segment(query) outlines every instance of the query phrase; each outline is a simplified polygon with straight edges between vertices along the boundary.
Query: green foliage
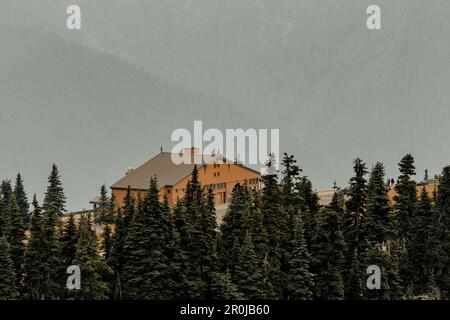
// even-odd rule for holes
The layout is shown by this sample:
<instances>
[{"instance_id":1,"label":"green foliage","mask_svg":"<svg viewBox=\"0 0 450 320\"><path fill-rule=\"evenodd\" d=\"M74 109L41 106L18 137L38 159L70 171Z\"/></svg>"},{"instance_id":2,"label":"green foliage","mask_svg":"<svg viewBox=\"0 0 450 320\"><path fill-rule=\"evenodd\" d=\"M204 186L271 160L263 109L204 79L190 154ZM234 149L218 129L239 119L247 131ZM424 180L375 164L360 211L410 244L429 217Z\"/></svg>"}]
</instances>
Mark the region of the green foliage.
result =
<instances>
[{"instance_id":1,"label":"green foliage","mask_svg":"<svg viewBox=\"0 0 450 320\"><path fill-rule=\"evenodd\" d=\"M36 195L33 196L33 207L34 209L31 218L30 236L29 241L25 255L24 267L25 275L24 279L25 295L28 299L38 300L43 298L45 288L44 275L46 274L48 266L45 259L46 245L46 239L44 231L44 225L41 209L36 199Z\"/></svg>"},{"instance_id":2,"label":"green foliage","mask_svg":"<svg viewBox=\"0 0 450 320\"><path fill-rule=\"evenodd\" d=\"M18 293L16 285L16 276L14 270L14 266L9 251L9 245L5 237L1 235L0 240L0 300L4 300L15 299L18 297Z\"/></svg>"},{"instance_id":3,"label":"green foliage","mask_svg":"<svg viewBox=\"0 0 450 320\"><path fill-rule=\"evenodd\" d=\"M211 292L210 297L214 300L239 300L244 299L243 294L239 292L237 286L232 282L231 277L228 271L222 273L214 272L211 277Z\"/></svg>"},{"instance_id":4,"label":"green foliage","mask_svg":"<svg viewBox=\"0 0 450 320\"><path fill-rule=\"evenodd\" d=\"M9 253L13 262L14 270L16 277L16 287L20 289L23 270L23 264L24 254L25 250L24 245L25 236L22 216L20 213L14 196L13 195L7 213L7 224L5 234L7 239L9 243Z\"/></svg>"},{"instance_id":5,"label":"green foliage","mask_svg":"<svg viewBox=\"0 0 450 320\"><path fill-rule=\"evenodd\" d=\"M27 226L29 222L30 218L29 205L26 193L24 188L23 181L21 174L17 174L14 190L14 194L21 216L22 216L24 225Z\"/></svg>"},{"instance_id":6,"label":"green foliage","mask_svg":"<svg viewBox=\"0 0 450 320\"><path fill-rule=\"evenodd\" d=\"M258 259L255 253L253 244L249 233L247 233L242 244L238 241L235 242L234 250L236 251L237 257L236 263L233 269L232 274L233 282L237 285L239 292L242 292L246 299L260 299L264 298L264 292L261 288L261 284L263 283L263 276L258 265Z\"/></svg>"},{"instance_id":7,"label":"green foliage","mask_svg":"<svg viewBox=\"0 0 450 320\"><path fill-rule=\"evenodd\" d=\"M311 249L312 261L312 271L315 275L315 297L319 299L330 300L342 300L344 297L344 285L342 276L345 259L344 253L346 249L346 246L341 228L342 223L341 219L344 211L344 203L341 191L335 190L332 201L328 207L320 211L317 221L317 226Z\"/></svg>"},{"instance_id":8,"label":"green foliage","mask_svg":"<svg viewBox=\"0 0 450 320\"><path fill-rule=\"evenodd\" d=\"M79 266L81 270L81 280L82 282L81 289L74 292L70 291L70 296L75 299L86 300L102 300L108 298L109 290L108 283L103 280L104 275L109 273L110 270L104 261L100 257L98 253L96 233L92 228L90 216L81 216L79 223L79 232L80 236L76 248L76 252L74 260L74 264Z\"/></svg>"},{"instance_id":9,"label":"green foliage","mask_svg":"<svg viewBox=\"0 0 450 320\"><path fill-rule=\"evenodd\" d=\"M314 296L312 291L314 287L313 279L313 275L310 271L310 257L304 236L303 222L299 216L294 219L294 232L291 246L292 250L292 254L289 261L289 272L287 276L287 287L289 299L296 300L309 300Z\"/></svg>"}]
</instances>

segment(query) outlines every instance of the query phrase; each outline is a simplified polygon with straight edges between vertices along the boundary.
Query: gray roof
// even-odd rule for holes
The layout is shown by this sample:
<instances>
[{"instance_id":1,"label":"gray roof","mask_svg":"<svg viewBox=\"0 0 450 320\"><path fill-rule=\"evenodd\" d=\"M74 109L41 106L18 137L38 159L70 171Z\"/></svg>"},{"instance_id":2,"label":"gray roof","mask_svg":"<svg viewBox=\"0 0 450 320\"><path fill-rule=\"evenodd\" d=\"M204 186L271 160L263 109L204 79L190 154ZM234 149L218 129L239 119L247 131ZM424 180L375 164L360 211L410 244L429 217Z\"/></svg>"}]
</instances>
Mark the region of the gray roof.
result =
<instances>
[{"instance_id":1,"label":"gray roof","mask_svg":"<svg viewBox=\"0 0 450 320\"><path fill-rule=\"evenodd\" d=\"M195 163L197 163L197 167L199 167L214 160L215 158L199 154L191 155L196 160L191 162L194 164L175 164L171 158L172 153L166 152L162 152L143 164L128 174L123 177L111 186L112 189L126 189L129 185L131 189L140 190L148 190L150 179L155 176L157 177L159 187L172 186L192 173Z\"/></svg>"}]
</instances>

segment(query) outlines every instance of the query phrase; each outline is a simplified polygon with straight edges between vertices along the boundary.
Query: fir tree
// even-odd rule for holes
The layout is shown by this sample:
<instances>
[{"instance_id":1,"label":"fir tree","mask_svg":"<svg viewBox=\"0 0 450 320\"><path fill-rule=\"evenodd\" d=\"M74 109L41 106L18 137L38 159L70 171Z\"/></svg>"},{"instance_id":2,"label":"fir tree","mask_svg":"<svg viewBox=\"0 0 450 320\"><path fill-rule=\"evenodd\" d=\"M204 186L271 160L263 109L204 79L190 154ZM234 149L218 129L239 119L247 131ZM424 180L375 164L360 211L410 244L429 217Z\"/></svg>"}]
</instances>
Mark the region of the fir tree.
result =
<instances>
[{"instance_id":1,"label":"fir tree","mask_svg":"<svg viewBox=\"0 0 450 320\"><path fill-rule=\"evenodd\" d=\"M410 237L410 233L411 223L415 218L417 207L416 183L412 178L415 174L414 158L409 153L402 158L399 164L399 169L401 174L398 178L398 181L395 187L396 195L394 198L395 202L395 208L397 212L397 218L399 230L399 235L403 248L406 249L406 244Z\"/></svg>"},{"instance_id":2,"label":"fir tree","mask_svg":"<svg viewBox=\"0 0 450 320\"><path fill-rule=\"evenodd\" d=\"M263 278L258 264L258 260L256 256L250 234L248 232L242 244L236 241L233 251L234 249L237 253L237 259L236 264L233 269L232 276L233 281L237 286L239 291L248 299L260 299L264 298L264 293L261 289L261 286Z\"/></svg>"},{"instance_id":3,"label":"fir tree","mask_svg":"<svg viewBox=\"0 0 450 320\"><path fill-rule=\"evenodd\" d=\"M25 255L24 264L25 276L24 280L25 292L26 297L33 300L43 299L44 289L44 274L46 273L47 263L45 260L46 245L46 241L44 232L43 219L39 205L36 199L36 195L33 196L33 207L34 209L31 218L30 236L29 241Z\"/></svg>"},{"instance_id":4,"label":"fir tree","mask_svg":"<svg viewBox=\"0 0 450 320\"><path fill-rule=\"evenodd\" d=\"M14 190L14 193L19 210L23 219L24 225L27 226L29 222L30 219L29 206L28 200L25 191L21 174L17 174Z\"/></svg>"},{"instance_id":5,"label":"fir tree","mask_svg":"<svg viewBox=\"0 0 450 320\"><path fill-rule=\"evenodd\" d=\"M416 220L417 206L417 200L416 183L412 178L415 174L414 158L409 153L402 158L399 164L399 169L401 174L395 187L396 195L394 198L395 202L396 219L398 228L398 233L402 250L400 274L402 280L402 284L404 287L411 286L414 280L410 271L412 268L409 261L408 242L412 237L412 221Z\"/></svg>"},{"instance_id":6,"label":"fir tree","mask_svg":"<svg viewBox=\"0 0 450 320\"><path fill-rule=\"evenodd\" d=\"M281 269L283 260L286 255L285 249L282 245L286 236L283 232L286 228L287 222L285 210L283 206L283 193L281 188L278 183L277 175L273 168L273 158L266 163L268 173L262 177L264 187L262 191L262 210L264 225L268 236L267 247L267 264L271 267L268 272L269 280L273 287L273 296L277 298L282 298L285 286L285 275Z\"/></svg>"},{"instance_id":7,"label":"fir tree","mask_svg":"<svg viewBox=\"0 0 450 320\"><path fill-rule=\"evenodd\" d=\"M239 292L237 286L232 282L231 277L228 271L220 273L221 272L214 272L211 277L211 292L210 297L214 300L240 300L244 298L243 294Z\"/></svg>"},{"instance_id":8,"label":"fir tree","mask_svg":"<svg viewBox=\"0 0 450 320\"><path fill-rule=\"evenodd\" d=\"M167 256L167 245L169 241L170 224L167 215L163 214L159 199L157 183L156 179L151 179L149 190L144 199L142 204L138 204L138 210L135 214L125 241L124 277L123 286L127 298L134 299L170 299L174 295L169 285L170 263Z\"/></svg>"},{"instance_id":9,"label":"fir tree","mask_svg":"<svg viewBox=\"0 0 450 320\"><path fill-rule=\"evenodd\" d=\"M8 212L6 232L5 233L10 246L9 251L11 258L13 262L14 270L16 277L16 287L20 288L22 278L24 253L25 251L24 244L25 236L23 222L22 217L19 211L14 195L11 200Z\"/></svg>"},{"instance_id":10,"label":"fir tree","mask_svg":"<svg viewBox=\"0 0 450 320\"><path fill-rule=\"evenodd\" d=\"M88 300L100 300L107 299L109 291L108 283L102 279L103 276L110 271L106 264L103 262L98 253L96 236L91 224L90 217L81 216L79 223L79 230L80 236L77 244L74 264L79 266L81 270L82 285L80 290L71 293L75 299Z\"/></svg>"},{"instance_id":11,"label":"fir tree","mask_svg":"<svg viewBox=\"0 0 450 320\"><path fill-rule=\"evenodd\" d=\"M108 260L111 254L111 245L112 247L111 240L111 232L112 232L110 227L107 223L107 225L105 225L103 233L103 243L104 259L107 260Z\"/></svg>"},{"instance_id":12,"label":"fir tree","mask_svg":"<svg viewBox=\"0 0 450 320\"><path fill-rule=\"evenodd\" d=\"M56 215L56 217L61 217L65 210L66 199L62 185L61 179L58 168L54 163L52 169L50 175L48 179L48 185L44 200L43 207L45 211Z\"/></svg>"},{"instance_id":13,"label":"fir tree","mask_svg":"<svg viewBox=\"0 0 450 320\"><path fill-rule=\"evenodd\" d=\"M386 188L384 184L384 167L382 163L377 162L372 170L368 186L368 201L367 210L362 223L362 227L365 238L360 247L361 253L359 258L362 268L372 265L376 265L382 267L382 285L381 290L368 290L365 286L362 290L364 297L368 299L398 299L401 295L401 287L399 283L398 255L395 227L392 215ZM364 270L361 270L362 274L366 277Z\"/></svg>"},{"instance_id":14,"label":"fir tree","mask_svg":"<svg viewBox=\"0 0 450 320\"><path fill-rule=\"evenodd\" d=\"M359 249L359 243L361 236L361 224L367 205L367 183L365 176L368 172L365 163L359 158L355 159L353 168L355 175L350 179L349 198L346 204L347 212L344 222L344 234L350 253L354 252L355 247Z\"/></svg>"},{"instance_id":15,"label":"fir tree","mask_svg":"<svg viewBox=\"0 0 450 320\"><path fill-rule=\"evenodd\" d=\"M450 296L450 166L445 166L440 177L437 193L436 206L437 215L438 214L441 227L441 238L440 240L443 254L441 258L443 268L438 277L437 281L443 293L444 297L448 299Z\"/></svg>"},{"instance_id":16,"label":"fir tree","mask_svg":"<svg viewBox=\"0 0 450 320\"><path fill-rule=\"evenodd\" d=\"M352 255L352 260L350 266L348 277L345 284L345 298L348 300L360 300L363 298L362 287L362 283L363 275L360 264L359 259L359 255L356 247Z\"/></svg>"},{"instance_id":17,"label":"fir tree","mask_svg":"<svg viewBox=\"0 0 450 320\"><path fill-rule=\"evenodd\" d=\"M11 184L12 183L8 180L2 180L2 182L0 186L0 237L5 232L7 225L7 213L10 206L11 199L13 194Z\"/></svg>"},{"instance_id":18,"label":"fir tree","mask_svg":"<svg viewBox=\"0 0 450 320\"><path fill-rule=\"evenodd\" d=\"M313 274L309 271L310 257L304 237L303 222L299 216L294 219L294 233L291 246L293 251L289 261L289 271L287 279L288 298L294 300L307 300L312 299L313 295L312 291L314 286L313 279Z\"/></svg>"},{"instance_id":19,"label":"fir tree","mask_svg":"<svg viewBox=\"0 0 450 320\"><path fill-rule=\"evenodd\" d=\"M64 274L66 268L71 265L75 257L77 244L79 239L79 233L76 225L73 214L71 214L67 223L63 231L60 239L61 251L61 255L62 263L64 267Z\"/></svg>"},{"instance_id":20,"label":"fir tree","mask_svg":"<svg viewBox=\"0 0 450 320\"><path fill-rule=\"evenodd\" d=\"M342 275L345 260L344 253L346 248L341 228L342 223L341 220L344 210L344 204L342 192L336 189L332 200L328 208L321 210L318 217L316 230L311 250L312 260L312 271L315 275L315 297L320 299L331 300L342 300L344 296L344 285Z\"/></svg>"},{"instance_id":21,"label":"fir tree","mask_svg":"<svg viewBox=\"0 0 450 320\"><path fill-rule=\"evenodd\" d=\"M221 233L221 239L224 257L222 257L225 263L228 267L232 267L233 263L233 254L232 250L235 241L242 243L246 233L251 227L251 217L252 205L250 195L246 188L238 183L233 188L231 201L220 227Z\"/></svg>"},{"instance_id":22,"label":"fir tree","mask_svg":"<svg viewBox=\"0 0 450 320\"><path fill-rule=\"evenodd\" d=\"M14 270L14 266L9 251L9 244L4 236L0 236L0 300L6 300L15 299L18 297L18 293L16 285L16 276Z\"/></svg>"},{"instance_id":23,"label":"fir tree","mask_svg":"<svg viewBox=\"0 0 450 320\"><path fill-rule=\"evenodd\" d=\"M305 239L310 250L312 241L316 227L317 216L318 216L320 207L319 202L319 197L317 193L313 191L312 182L305 176L300 178L300 179L296 184L297 193L302 201L299 208L302 215L304 221L305 231Z\"/></svg>"}]
</instances>

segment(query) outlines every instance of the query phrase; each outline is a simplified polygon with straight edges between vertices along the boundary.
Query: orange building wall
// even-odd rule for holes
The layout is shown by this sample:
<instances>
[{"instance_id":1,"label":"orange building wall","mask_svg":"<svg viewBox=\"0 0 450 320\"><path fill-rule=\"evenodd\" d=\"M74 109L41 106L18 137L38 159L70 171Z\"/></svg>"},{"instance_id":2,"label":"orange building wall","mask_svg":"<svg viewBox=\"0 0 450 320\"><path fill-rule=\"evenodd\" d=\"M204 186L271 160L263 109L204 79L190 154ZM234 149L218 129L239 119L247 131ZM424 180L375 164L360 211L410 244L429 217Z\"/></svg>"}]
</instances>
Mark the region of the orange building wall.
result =
<instances>
[{"instance_id":1,"label":"orange building wall","mask_svg":"<svg viewBox=\"0 0 450 320\"><path fill-rule=\"evenodd\" d=\"M210 185L226 184L226 188L214 189L215 199L216 204L220 204L223 203L223 197L222 193L226 191L226 199L227 203L230 201L233 188L238 183L244 184L242 183L246 182L250 188L254 187L259 189L259 184L250 184L250 180L257 179L260 181L260 175L256 172L247 169L235 164L222 163L224 164L210 164L199 168L199 180L203 186ZM167 196L170 207L176 204L177 199L180 199L184 197L186 185L191 178L190 175L171 187L161 187L159 194L162 202L165 194ZM126 189L111 189L114 195L118 206L123 206L123 200L127 191ZM132 196L136 199L140 193L141 197L145 196L147 190L131 190Z\"/></svg>"},{"instance_id":2,"label":"orange building wall","mask_svg":"<svg viewBox=\"0 0 450 320\"><path fill-rule=\"evenodd\" d=\"M251 185L249 183L251 179L256 179L260 180L260 176L258 173L254 172L235 164L230 164L224 163L222 164L212 164L205 166L199 168L199 179L203 186L206 185L216 185L226 183L225 188L213 189L215 196L215 203L218 204L224 203L222 193L226 191L226 202L228 203L231 198L233 188L238 183L243 184L245 181L251 187L259 188L259 184ZM174 205L179 197L179 199L184 197L186 186L191 177L187 177L175 185L172 190L173 200Z\"/></svg>"}]
</instances>

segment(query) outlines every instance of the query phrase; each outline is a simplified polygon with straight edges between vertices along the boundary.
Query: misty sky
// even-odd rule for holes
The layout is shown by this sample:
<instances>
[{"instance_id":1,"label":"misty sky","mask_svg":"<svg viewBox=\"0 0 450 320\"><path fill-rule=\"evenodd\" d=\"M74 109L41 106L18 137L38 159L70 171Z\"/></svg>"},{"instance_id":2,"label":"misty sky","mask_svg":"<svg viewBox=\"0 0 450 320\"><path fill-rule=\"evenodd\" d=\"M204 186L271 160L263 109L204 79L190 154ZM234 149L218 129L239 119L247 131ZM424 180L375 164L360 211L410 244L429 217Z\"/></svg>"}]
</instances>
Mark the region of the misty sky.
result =
<instances>
[{"instance_id":1,"label":"misty sky","mask_svg":"<svg viewBox=\"0 0 450 320\"><path fill-rule=\"evenodd\" d=\"M377 160L385 163L388 177L398 176L397 163L406 152L415 155L419 181L427 167L433 176L450 162L449 134L450 106L450 2L441 0L370 0L95 0L0 0L0 178L14 178L17 172L23 173L29 197L35 192L42 199L52 162L60 166L70 211L85 208L103 183L110 185L130 166L136 166L154 156L162 146L167 150L171 148L170 133L181 126L192 130L194 120L203 120L205 128L280 128L281 150L295 154L306 175L310 176L317 189L329 189L335 180L344 187L352 173L352 161L357 155L367 161L369 167ZM66 6L79 3L82 11L82 30L72 31L66 29ZM366 28L366 7L377 3L382 9L382 30L370 31Z\"/></svg>"}]
</instances>

